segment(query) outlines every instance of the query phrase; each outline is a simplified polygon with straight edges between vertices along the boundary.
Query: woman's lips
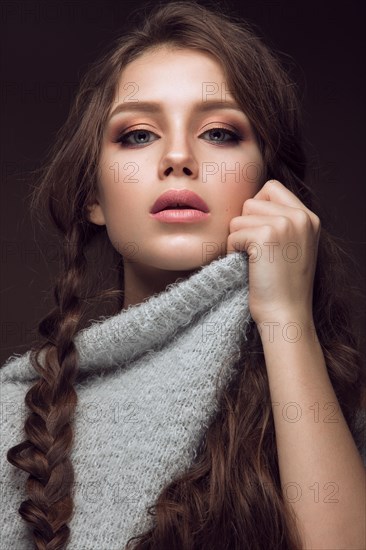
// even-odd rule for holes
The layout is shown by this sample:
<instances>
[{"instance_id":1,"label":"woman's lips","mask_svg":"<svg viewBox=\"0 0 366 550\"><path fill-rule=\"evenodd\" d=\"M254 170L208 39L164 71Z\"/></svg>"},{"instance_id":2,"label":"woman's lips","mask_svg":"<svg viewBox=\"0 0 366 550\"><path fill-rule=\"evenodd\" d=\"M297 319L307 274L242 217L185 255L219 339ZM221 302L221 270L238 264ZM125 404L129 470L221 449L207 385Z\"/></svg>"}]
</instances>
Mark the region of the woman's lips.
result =
<instances>
[{"instance_id":1,"label":"woman's lips","mask_svg":"<svg viewBox=\"0 0 366 550\"><path fill-rule=\"evenodd\" d=\"M168 209L162 210L154 214L150 214L151 217L155 219L164 223L191 223L203 221L209 217L211 213L207 213L200 210L187 208L181 209L176 208L172 209Z\"/></svg>"},{"instance_id":2,"label":"woman's lips","mask_svg":"<svg viewBox=\"0 0 366 550\"><path fill-rule=\"evenodd\" d=\"M174 189L174 188L166 191L158 197L150 209L150 213L154 214L168 208L172 208L180 207L185 209L189 208L202 211L206 213L210 212L208 206L204 200L196 193L186 188L182 189Z\"/></svg>"}]
</instances>

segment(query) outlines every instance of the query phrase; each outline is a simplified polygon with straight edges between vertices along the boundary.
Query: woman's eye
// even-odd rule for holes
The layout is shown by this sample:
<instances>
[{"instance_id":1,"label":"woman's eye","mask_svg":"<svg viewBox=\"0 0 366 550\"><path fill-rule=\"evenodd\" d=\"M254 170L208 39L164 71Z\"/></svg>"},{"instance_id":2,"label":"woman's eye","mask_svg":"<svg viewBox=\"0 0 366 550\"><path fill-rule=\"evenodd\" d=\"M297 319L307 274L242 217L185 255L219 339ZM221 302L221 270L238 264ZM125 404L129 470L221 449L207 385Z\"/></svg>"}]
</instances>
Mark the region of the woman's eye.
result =
<instances>
[{"instance_id":1,"label":"woman's eye","mask_svg":"<svg viewBox=\"0 0 366 550\"><path fill-rule=\"evenodd\" d=\"M143 145L150 142L145 140L148 134L157 135L150 131L138 129L139 130L133 130L122 134L117 138L116 143L120 143L124 147L138 146L139 144ZM128 140L131 137L135 138L131 141Z\"/></svg>"},{"instance_id":2,"label":"woman's eye","mask_svg":"<svg viewBox=\"0 0 366 550\"><path fill-rule=\"evenodd\" d=\"M233 131L226 128L221 127L217 127L209 130L200 135L201 136L208 133L212 136L209 140L218 143L232 142L237 143L243 140L243 138ZM222 136L226 134L230 138L228 139L220 139L220 135Z\"/></svg>"},{"instance_id":3,"label":"woman's eye","mask_svg":"<svg viewBox=\"0 0 366 550\"><path fill-rule=\"evenodd\" d=\"M156 134L148 130L142 129L137 129L122 134L114 141L121 144L122 147L136 147L150 143L148 140L149 134L157 136ZM219 127L215 127L203 133L200 137L206 134L210 134L210 138L208 141L221 144L229 142L236 143L243 140L242 137L233 131L226 128ZM220 139L226 135L230 139ZM132 141L129 139L132 138Z\"/></svg>"}]
</instances>

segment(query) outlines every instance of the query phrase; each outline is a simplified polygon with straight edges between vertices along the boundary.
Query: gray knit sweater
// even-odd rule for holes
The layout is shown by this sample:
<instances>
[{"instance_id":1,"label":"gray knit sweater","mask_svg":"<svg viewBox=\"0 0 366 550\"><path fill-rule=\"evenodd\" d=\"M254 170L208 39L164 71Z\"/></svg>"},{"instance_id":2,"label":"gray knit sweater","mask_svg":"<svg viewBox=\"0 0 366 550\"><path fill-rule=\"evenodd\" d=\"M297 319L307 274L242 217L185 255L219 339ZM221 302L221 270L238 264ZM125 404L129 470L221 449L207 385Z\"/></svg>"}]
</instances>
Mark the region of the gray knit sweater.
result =
<instances>
[{"instance_id":1,"label":"gray knit sweater","mask_svg":"<svg viewBox=\"0 0 366 550\"><path fill-rule=\"evenodd\" d=\"M79 373L75 386L78 396L78 402L74 420L74 439L71 457L75 472L74 497L75 511L69 523L71 534L68 550L122 550L129 538L142 532L153 525L153 518L147 514L147 507L154 504L162 488L176 476L188 469L197 452L200 441L218 407L218 397L234 371L233 366L239 355L239 345L251 319L248 306L247 254L236 252L215 260L184 280L171 284L162 292L109 318L102 318L76 336L75 341L79 356ZM25 482L29 474L12 466L6 459L7 450L25 439L23 429L27 411L24 401L25 393L39 376L30 365L28 352L22 356L11 356L1 369L1 482L2 488L0 549L31 550L33 546L30 530L17 511L22 501L27 498Z\"/></svg>"}]
</instances>

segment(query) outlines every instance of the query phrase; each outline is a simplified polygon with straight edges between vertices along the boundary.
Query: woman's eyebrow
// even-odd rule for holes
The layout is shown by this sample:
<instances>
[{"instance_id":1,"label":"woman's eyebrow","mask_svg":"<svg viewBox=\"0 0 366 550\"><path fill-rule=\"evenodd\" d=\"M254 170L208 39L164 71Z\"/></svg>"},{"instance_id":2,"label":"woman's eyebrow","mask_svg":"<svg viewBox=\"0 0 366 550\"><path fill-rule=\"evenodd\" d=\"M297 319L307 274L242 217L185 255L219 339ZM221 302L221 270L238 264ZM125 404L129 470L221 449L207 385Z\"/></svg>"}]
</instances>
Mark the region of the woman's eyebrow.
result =
<instances>
[{"instance_id":1,"label":"woman's eyebrow","mask_svg":"<svg viewBox=\"0 0 366 550\"><path fill-rule=\"evenodd\" d=\"M129 111L133 112L137 112L158 113L162 111L162 105L158 102L152 101L146 102L148 101L128 101L120 104L113 110L108 119L108 122L115 116L120 113ZM229 109L238 111L243 114L243 112L235 101L229 101L211 100L203 101L204 100L194 103L193 108L193 112L206 112L211 110L224 109Z\"/></svg>"}]
</instances>

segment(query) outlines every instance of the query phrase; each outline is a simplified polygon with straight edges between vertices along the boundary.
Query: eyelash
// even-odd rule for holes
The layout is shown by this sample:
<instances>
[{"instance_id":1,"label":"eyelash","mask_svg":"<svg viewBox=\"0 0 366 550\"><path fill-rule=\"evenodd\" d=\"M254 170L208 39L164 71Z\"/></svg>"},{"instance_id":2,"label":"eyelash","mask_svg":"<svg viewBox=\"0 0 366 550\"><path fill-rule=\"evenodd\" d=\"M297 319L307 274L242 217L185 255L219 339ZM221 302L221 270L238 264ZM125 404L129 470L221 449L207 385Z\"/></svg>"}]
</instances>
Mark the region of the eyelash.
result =
<instances>
[{"instance_id":1,"label":"eyelash","mask_svg":"<svg viewBox=\"0 0 366 550\"><path fill-rule=\"evenodd\" d=\"M114 143L120 143L121 147L130 148L140 148L140 146L148 145L149 142L139 144L137 143L133 144L127 143L127 139L138 132L144 132L148 134L155 134L152 131L141 128L120 134ZM226 143L233 143L237 144L241 141L243 141L243 139L240 135L235 132L224 127L219 126L212 128L202 133L204 134L216 130L222 130L232 137L230 139L222 142L213 140L207 140L212 142L221 146Z\"/></svg>"}]
</instances>

